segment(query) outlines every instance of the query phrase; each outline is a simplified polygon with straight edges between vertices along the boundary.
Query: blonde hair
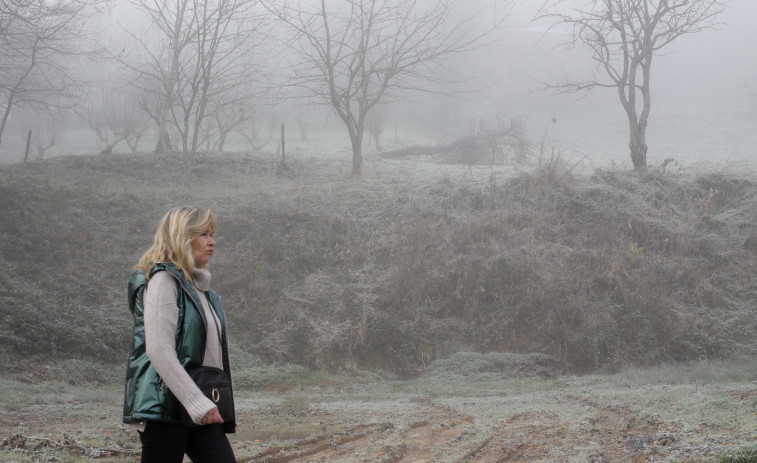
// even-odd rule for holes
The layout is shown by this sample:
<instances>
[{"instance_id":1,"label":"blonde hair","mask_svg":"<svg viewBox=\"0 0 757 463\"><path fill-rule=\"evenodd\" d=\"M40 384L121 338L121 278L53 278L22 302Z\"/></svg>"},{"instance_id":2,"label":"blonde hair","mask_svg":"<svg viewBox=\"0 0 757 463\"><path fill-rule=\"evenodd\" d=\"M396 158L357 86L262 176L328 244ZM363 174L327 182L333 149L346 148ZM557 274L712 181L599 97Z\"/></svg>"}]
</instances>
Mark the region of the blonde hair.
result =
<instances>
[{"instance_id":1,"label":"blonde hair","mask_svg":"<svg viewBox=\"0 0 757 463\"><path fill-rule=\"evenodd\" d=\"M189 281L193 281L192 275L195 269L195 264L191 244L193 240L204 233L215 234L218 227L217 217L208 209L193 207L176 207L167 212L162 219L154 236L153 244L142 256L133 270L142 270L147 278L157 263L166 262L172 263L180 270Z\"/></svg>"}]
</instances>

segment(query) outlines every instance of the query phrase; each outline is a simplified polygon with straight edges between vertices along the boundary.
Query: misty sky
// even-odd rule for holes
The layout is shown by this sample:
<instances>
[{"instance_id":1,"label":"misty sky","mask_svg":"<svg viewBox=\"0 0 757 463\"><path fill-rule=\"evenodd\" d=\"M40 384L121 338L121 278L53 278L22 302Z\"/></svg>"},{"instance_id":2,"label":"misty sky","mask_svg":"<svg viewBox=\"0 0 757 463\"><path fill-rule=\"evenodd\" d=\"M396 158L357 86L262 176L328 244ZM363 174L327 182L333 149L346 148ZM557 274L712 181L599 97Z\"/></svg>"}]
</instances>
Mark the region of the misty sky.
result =
<instances>
[{"instance_id":1,"label":"misty sky","mask_svg":"<svg viewBox=\"0 0 757 463\"><path fill-rule=\"evenodd\" d=\"M530 22L541 1L519 0L513 11L507 19L496 46L457 58L457 67L485 77L474 83L482 90L466 93L467 105L463 119L470 117L487 117L500 113L536 115L529 123L538 127L537 132L542 130L543 122L556 115L564 122L566 114L577 119L576 113L586 109L603 111L616 122L617 137L624 138L623 113L613 90L598 90L592 95L578 101L575 95L559 96L537 91L541 86L538 81L556 83L565 75L575 78L587 77L594 64L585 50L565 50L558 45L570 37L559 29L544 35L547 23ZM742 112L730 118L745 116L753 126L757 120L757 33L753 27L757 22L757 0L730 0L730 6L720 18L722 26L716 29L681 37L667 47L664 55L656 56L653 65L652 88L653 108L650 124L652 136L659 127L655 118L662 115L664 106L680 107L690 105L717 106L725 111ZM104 34L101 43L110 45L113 49L140 50L122 27L143 29L144 23L140 23L134 6L120 0L110 16L104 18L100 28ZM466 17L466 10L471 11L496 4L502 12L506 0L458 0L458 12L452 19ZM3 149L17 151L24 141L18 134L30 128L30 122L13 118L14 134L5 137ZM95 80L99 74L105 80L119 74L119 66L113 62L99 64L97 70L85 69L83 73L88 80ZM59 146L53 150L63 152L92 151L93 141L87 138L80 145L70 146L79 139L67 137L67 147ZM612 140L608 149L622 153L627 142ZM750 139L743 143L746 151L752 145ZM575 128L563 126L566 136ZM69 126L76 124L75 118L67 118ZM30 114L27 120L36 121L36 116ZM588 144L581 149L594 149L593 145ZM492 18L484 15L482 21Z\"/></svg>"}]
</instances>

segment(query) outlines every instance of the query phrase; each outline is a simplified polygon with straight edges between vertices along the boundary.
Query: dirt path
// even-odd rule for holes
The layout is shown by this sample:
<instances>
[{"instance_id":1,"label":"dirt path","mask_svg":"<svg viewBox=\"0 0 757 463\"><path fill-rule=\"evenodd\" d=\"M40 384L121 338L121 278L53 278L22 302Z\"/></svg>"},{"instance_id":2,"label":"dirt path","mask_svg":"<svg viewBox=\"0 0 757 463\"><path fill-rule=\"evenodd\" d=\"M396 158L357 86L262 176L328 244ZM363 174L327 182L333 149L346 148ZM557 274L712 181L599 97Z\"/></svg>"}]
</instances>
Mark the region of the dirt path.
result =
<instances>
[{"instance_id":1,"label":"dirt path","mask_svg":"<svg viewBox=\"0 0 757 463\"><path fill-rule=\"evenodd\" d=\"M566 459L577 457L588 448L594 449L589 458L591 463L628 462L638 463L654 461L648 451L649 447L671 445L675 440L667 426L656 420L639 420L632 411L616 406L604 407L591 403L584 404L594 409L594 416L580 423L546 422L539 415L515 414L499 425L488 427L476 419L429 400L415 400L417 413L425 418L398 424L388 422L358 425L341 432L320 435L314 438L296 440L284 446L276 446L240 459L240 463L249 462L277 463L355 461L377 463L421 463L444 460L459 463L487 462L514 463L536 462L555 457L555 449L559 449Z\"/></svg>"},{"instance_id":2,"label":"dirt path","mask_svg":"<svg viewBox=\"0 0 757 463\"><path fill-rule=\"evenodd\" d=\"M310 439L303 439L286 446L276 446L254 455L240 459L240 463L251 462L275 463L329 461L341 460L352 457L359 461L367 461L385 463L412 462L429 462L440 449L450 442L460 439L466 432L460 429L463 424L472 422L472 418L463 416L450 409L427 400L416 400L417 406L424 410L425 419L409 422L402 426L396 426L391 423L382 423L359 425L335 434L326 434Z\"/></svg>"}]
</instances>

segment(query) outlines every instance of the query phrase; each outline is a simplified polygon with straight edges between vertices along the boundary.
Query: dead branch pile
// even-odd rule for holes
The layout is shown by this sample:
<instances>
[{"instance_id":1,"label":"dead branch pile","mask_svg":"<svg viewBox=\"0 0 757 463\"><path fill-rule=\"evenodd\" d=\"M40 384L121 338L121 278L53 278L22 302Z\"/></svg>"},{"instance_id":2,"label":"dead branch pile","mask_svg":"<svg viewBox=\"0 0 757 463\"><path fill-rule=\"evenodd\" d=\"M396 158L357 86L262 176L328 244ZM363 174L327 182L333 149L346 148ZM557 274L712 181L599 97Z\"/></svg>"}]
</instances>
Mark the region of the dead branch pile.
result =
<instances>
[{"instance_id":1,"label":"dead branch pile","mask_svg":"<svg viewBox=\"0 0 757 463\"><path fill-rule=\"evenodd\" d=\"M456 140L448 144L433 146L422 146L416 145L379 153L378 156L389 159L423 155L429 155L440 163L449 164L490 165L500 165L510 162L524 163L529 152L530 143L524 135L522 122L518 122L514 120L506 128L502 123L496 128L491 129L479 124L473 134Z\"/></svg>"},{"instance_id":2,"label":"dead branch pile","mask_svg":"<svg viewBox=\"0 0 757 463\"><path fill-rule=\"evenodd\" d=\"M91 458L100 458L121 455L133 456L141 453L137 450L118 446L114 444L102 448L86 447L79 444L72 436L65 434L59 439L54 439L43 437L25 436L21 434L14 434L0 441L0 448L10 450L19 451L23 453L32 454L41 452L44 448L49 448L72 451Z\"/></svg>"}]
</instances>

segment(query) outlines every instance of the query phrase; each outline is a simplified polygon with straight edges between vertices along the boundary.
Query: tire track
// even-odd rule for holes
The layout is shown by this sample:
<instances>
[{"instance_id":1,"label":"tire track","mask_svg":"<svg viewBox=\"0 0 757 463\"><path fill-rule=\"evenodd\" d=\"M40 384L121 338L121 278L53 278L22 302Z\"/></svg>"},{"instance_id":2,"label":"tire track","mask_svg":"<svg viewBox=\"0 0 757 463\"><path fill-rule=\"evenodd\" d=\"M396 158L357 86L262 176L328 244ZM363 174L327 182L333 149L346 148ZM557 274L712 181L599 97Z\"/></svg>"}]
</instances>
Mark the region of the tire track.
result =
<instances>
[{"instance_id":1,"label":"tire track","mask_svg":"<svg viewBox=\"0 0 757 463\"><path fill-rule=\"evenodd\" d=\"M411 400L424 411L421 419L400 424L386 423L362 424L339 433L298 440L289 445L272 447L254 455L237 460L241 463L251 462L272 463L327 462L342 459L353 458L372 463L418 463L431 461L432 456L450 444L472 436L458 428L463 424L472 422L472 418L464 416L447 407L439 405L425 399Z\"/></svg>"}]
</instances>

